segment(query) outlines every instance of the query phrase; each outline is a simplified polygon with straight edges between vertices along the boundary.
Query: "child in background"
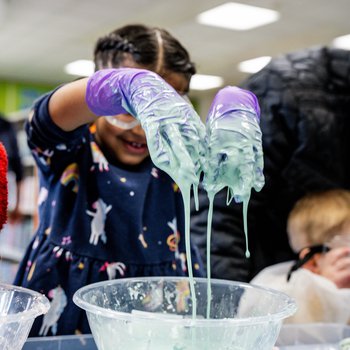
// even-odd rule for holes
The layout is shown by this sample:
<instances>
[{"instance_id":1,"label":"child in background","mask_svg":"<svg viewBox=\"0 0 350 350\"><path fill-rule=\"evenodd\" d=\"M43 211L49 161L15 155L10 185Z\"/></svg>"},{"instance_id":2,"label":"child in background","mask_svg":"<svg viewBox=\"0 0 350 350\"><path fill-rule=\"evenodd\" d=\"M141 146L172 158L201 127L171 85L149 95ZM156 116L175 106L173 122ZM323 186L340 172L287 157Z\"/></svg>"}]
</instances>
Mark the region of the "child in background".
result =
<instances>
[{"instance_id":1,"label":"child in background","mask_svg":"<svg viewBox=\"0 0 350 350\"><path fill-rule=\"evenodd\" d=\"M181 147L179 171L195 178L199 169L199 154L201 126L194 110L180 95L186 96L195 67L183 46L165 30L138 25L129 25L116 30L97 42L94 55L97 72L89 79L81 79L61 87L41 98L36 102L26 127L28 142L39 169L40 186L39 199L39 226L17 273L15 284L41 292L51 300L51 308L45 316L36 319L30 335L37 336L90 333L85 312L73 304L72 296L80 287L103 280L126 277L178 275L188 276L185 250L183 201L178 187L171 178L151 162L149 148L153 149L160 164L173 167L174 157L166 146L170 136L176 138L176 144ZM193 247L192 262L195 276L203 276L200 259ZM110 97L105 94L103 83L116 89ZM166 120L172 118L161 130L157 129L161 122L156 118ZM129 114L130 109L134 111L133 115L143 116L148 113L147 118L136 119ZM132 90L127 103L120 102ZM116 113L108 114L112 105ZM139 105L135 101L136 97L141 99Z\"/></svg>"},{"instance_id":2,"label":"child in background","mask_svg":"<svg viewBox=\"0 0 350 350\"><path fill-rule=\"evenodd\" d=\"M350 195L350 191L338 189L312 193L299 200L290 213L287 226L289 241L294 251L299 253L299 260L281 263L265 268L250 283L260 285L282 291L294 298L298 306L298 311L284 322L289 323L313 323L318 322L341 323L350 323Z\"/></svg>"}]
</instances>

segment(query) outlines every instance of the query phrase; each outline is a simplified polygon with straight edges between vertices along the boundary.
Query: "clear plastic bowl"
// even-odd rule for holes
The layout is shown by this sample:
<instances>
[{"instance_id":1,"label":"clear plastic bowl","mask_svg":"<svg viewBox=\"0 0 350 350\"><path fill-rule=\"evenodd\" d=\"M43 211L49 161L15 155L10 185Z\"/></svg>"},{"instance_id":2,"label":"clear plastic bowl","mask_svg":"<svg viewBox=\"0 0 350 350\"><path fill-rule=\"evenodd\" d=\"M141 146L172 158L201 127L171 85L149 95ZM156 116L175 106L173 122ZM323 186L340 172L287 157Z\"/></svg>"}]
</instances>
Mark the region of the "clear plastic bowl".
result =
<instances>
[{"instance_id":1,"label":"clear plastic bowl","mask_svg":"<svg viewBox=\"0 0 350 350\"><path fill-rule=\"evenodd\" d=\"M192 303L188 278L174 277L147 277L145 278L132 278L101 282L83 287L75 293L73 300L77 305L86 311L93 336L97 346L100 350L212 350L271 350L277 339L283 319L293 314L296 310L296 302L285 294L269 289L238 282L222 280L212 280L212 295L210 309L210 318L207 318L207 279L195 278L195 289L197 300L196 318L193 318Z\"/></svg>"},{"instance_id":2,"label":"clear plastic bowl","mask_svg":"<svg viewBox=\"0 0 350 350\"><path fill-rule=\"evenodd\" d=\"M4 284L0 284L0 350L21 350L27 338L35 318L38 316L47 312L50 306L50 304L47 298L41 294L25 288Z\"/></svg>"}]
</instances>

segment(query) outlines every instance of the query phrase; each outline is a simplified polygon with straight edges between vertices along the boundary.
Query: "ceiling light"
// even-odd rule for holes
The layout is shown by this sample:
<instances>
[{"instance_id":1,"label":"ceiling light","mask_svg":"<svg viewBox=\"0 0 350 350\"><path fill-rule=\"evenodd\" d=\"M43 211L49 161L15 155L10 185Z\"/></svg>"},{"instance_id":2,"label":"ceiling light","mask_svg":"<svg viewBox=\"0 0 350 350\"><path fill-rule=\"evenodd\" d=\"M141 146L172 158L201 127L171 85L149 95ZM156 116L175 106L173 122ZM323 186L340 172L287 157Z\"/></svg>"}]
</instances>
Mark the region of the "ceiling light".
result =
<instances>
[{"instance_id":1,"label":"ceiling light","mask_svg":"<svg viewBox=\"0 0 350 350\"><path fill-rule=\"evenodd\" d=\"M280 16L278 12L273 10L237 3L229 2L202 13L197 16L197 21L202 24L237 30L246 30L265 25L278 20Z\"/></svg>"},{"instance_id":2,"label":"ceiling light","mask_svg":"<svg viewBox=\"0 0 350 350\"><path fill-rule=\"evenodd\" d=\"M271 58L270 56L263 56L261 57L260 57L244 61L243 60L240 64L239 62L238 68L241 72L248 73L255 73L262 69L265 66L270 62Z\"/></svg>"},{"instance_id":3,"label":"ceiling light","mask_svg":"<svg viewBox=\"0 0 350 350\"><path fill-rule=\"evenodd\" d=\"M208 75L195 74L191 79L190 85L190 89L193 90L207 90L215 88L222 86L224 81L222 77L218 76Z\"/></svg>"},{"instance_id":4,"label":"ceiling light","mask_svg":"<svg viewBox=\"0 0 350 350\"><path fill-rule=\"evenodd\" d=\"M333 47L350 50L350 34L348 35L346 35L335 38L332 43Z\"/></svg>"},{"instance_id":5,"label":"ceiling light","mask_svg":"<svg viewBox=\"0 0 350 350\"><path fill-rule=\"evenodd\" d=\"M95 67L93 62L89 60L77 60L65 65L64 70L67 74L81 76L89 76L93 74L94 70Z\"/></svg>"}]
</instances>

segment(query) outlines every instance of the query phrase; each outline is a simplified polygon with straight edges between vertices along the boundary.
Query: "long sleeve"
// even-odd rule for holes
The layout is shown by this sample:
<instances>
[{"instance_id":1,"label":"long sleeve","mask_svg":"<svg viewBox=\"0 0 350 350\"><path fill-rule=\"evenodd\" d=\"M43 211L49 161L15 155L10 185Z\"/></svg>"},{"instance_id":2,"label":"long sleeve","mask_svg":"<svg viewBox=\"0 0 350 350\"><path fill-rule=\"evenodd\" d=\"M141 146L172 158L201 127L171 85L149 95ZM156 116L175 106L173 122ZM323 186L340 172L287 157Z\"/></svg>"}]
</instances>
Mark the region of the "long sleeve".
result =
<instances>
[{"instance_id":1,"label":"long sleeve","mask_svg":"<svg viewBox=\"0 0 350 350\"><path fill-rule=\"evenodd\" d=\"M72 131L68 132L61 129L52 121L48 108L48 104L53 92L51 92L41 97L34 105L32 115L26 123L25 127L28 139L28 144L40 170L44 172L51 172L59 174L63 171L65 167L76 160L77 153L89 149L89 144L87 139L88 131L88 126L84 125Z\"/></svg>"}]
</instances>

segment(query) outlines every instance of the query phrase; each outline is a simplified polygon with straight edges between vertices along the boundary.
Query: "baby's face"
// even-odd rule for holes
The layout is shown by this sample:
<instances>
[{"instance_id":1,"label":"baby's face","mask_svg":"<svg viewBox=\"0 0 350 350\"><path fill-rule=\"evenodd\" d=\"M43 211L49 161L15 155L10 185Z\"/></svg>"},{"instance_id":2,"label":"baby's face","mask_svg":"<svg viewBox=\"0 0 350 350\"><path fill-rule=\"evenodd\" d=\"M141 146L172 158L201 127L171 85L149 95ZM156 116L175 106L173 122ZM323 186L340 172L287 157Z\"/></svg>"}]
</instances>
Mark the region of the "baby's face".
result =
<instances>
[{"instance_id":1,"label":"baby's face","mask_svg":"<svg viewBox=\"0 0 350 350\"><path fill-rule=\"evenodd\" d=\"M145 133L140 124L135 123L135 119L129 114L117 115L117 120L123 123L116 123L110 122L105 118L99 118L96 123L96 140L103 151L108 160L113 163L121 163L130 166L136 166L143 162L149 155ZM182 73L166 72L161 75L163 79L182 95L188 91L189 82ZM134 68L143 68L135 65ZM129 124L132 128L127 128Z\"/></svg>"},{"instance_id":2,"label":"baby's face","mask_svg":"<svg viewBox=\"0 0 350 350\"><path fill-rule=\"evenodd\" d=\"M350 224L349 226L350 221L347 221L325 245L329 250L324 254L322 254L318 262L320 274L329 279L339 288L350 288Z\"/></svg>"},{"instance_id":3,"label":"baby's face","mask_svg":"<svg viewBox=\"0 0 350 350\"><path fill-rule=\"evenodd\" d=\"M350 288L350 246L341 246L343 247L332 248L327 253L321 254L317 262L317 273L322 276L330 280L339 288Z\"/></svg>"}]
</instances>

